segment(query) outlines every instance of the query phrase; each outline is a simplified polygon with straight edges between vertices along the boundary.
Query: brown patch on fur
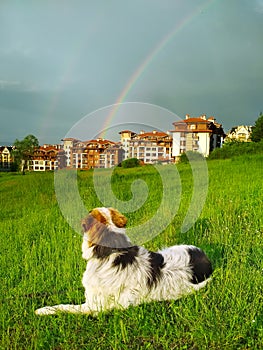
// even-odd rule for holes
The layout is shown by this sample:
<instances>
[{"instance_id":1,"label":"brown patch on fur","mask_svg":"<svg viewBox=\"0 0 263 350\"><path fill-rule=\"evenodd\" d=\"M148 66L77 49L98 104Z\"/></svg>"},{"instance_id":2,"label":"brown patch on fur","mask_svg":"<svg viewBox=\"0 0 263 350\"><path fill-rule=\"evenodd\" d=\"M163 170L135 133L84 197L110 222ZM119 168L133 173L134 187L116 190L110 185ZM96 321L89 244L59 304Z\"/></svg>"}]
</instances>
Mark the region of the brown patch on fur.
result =
<instances>
[{"instance_id":1,"label":"brown patch on fur","mask_svg":"<svg viewBox=\"0 0 263 350\"><path fill-rule=\"evenodd\" d=\"M103 224L105 225L109 222L107 222L107 218L97 209L96 208L92 210L90 214L98 221Z\"/></svg>"},{"instance_id":2,"label":"brown patch on fur","mask_svg":"<svg viewBox=\"0 0 263 350\"><path fill-rule=\"evenodd\" d=\"M131 246L131 243L128 239L125 234L119 233L114 231L114 229L107 226L107 218L101 213L99 209L93 209L90 213L86 218L82 220L82 224L83 230L87 238L87 242L89 247L96 245L113 248L126 248ZM127 221L125 217L117 211L112 208L110 209L111 217L113 212L114 220L112 219L113 223L118 227L124 227Z\"/></svg>"},{"instance_id":3,"label":"brown patch on fur","mask_svg":"<svg viewBox=\"0 0 263 350\"><path fill-rule=\"evenodd\" d=\"M127 223L127 218L123 215L117 210L112 208L109 208L110 214L111 212L111 217L112 221L115 225L116 227L121 228L125 227Z\"/></svg>"},{"instance_id":4,"label":"brown patch on fur","mask_svg":"<svg viewBox=\"0 0 263 350\"><path fill-rule=\"evenodd\" d=\"M93 209L87 217L82 220L82 224L83 232L85 233L89 233L89 234L94 231L94 232L98 231L98 233L102 231L107 223L107 220L105 216L97 209Z\"/></svg>"},{"instance_id":5,"label":"brown patch on fur","mask_svg":"<svg viewBox=\"0 0 263 350\"><path fill-rule=\"evenodd\" d=\"M100 244L101 237L103 236L103 232L107 229L106 225L99 220L103 220L106 224L106 218L96 209L95 209L84 219L82 221L82 225L84 233L87 235L89 248L90 247L96 244Z\"/></svg>"}]
</instances>

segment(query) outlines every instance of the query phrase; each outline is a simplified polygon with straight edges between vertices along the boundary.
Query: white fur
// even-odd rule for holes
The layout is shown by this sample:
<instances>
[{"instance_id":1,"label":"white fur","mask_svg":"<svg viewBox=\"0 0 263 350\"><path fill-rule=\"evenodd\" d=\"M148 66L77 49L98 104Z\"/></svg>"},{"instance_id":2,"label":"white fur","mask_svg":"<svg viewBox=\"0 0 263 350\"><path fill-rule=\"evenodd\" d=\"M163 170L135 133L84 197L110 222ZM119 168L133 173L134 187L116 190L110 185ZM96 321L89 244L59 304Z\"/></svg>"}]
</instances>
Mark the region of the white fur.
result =
<instances>
[{"instance_id":1,"label":"white fur","mask_svg":"<svg viewBox=\"0 0 263 350\"><path fill-rule=\"evenodd\" d=\"M148 282L151 277L151 253L143 247L138 247L138 251L134 261L123 268L114 265L115 259L124 253L117 249L104 258L98 258L94 252L95 246L90 246L89 237L89 232L85 232L82 245L82 256L87 262L86 269L83 276L82 281L85 291L85 303L81 305L67 305L63 304L52 306L48 306L35 310L36 314L41 315L45 315L54 314L60 311L63 312L93 314L114 308L126 308L130 305L137 305L143 302L148 302L156 300L168 300L177 299L184 295L188 294L205 286L209 279L206 279L200 283L195 284L191 283L192 271L190 264L190 256L187 250L190 248L199 249L195 247L184 245L173 246L157 252L163 256L164 260L164 265L161 270L161 275L150 287ZM111 219L108 208L97 208L103 216L107 218L107 222L106 226L116 231L114 232L125 236L125 228L119 228L115 226Z\"/></svg>"}]
</instances>

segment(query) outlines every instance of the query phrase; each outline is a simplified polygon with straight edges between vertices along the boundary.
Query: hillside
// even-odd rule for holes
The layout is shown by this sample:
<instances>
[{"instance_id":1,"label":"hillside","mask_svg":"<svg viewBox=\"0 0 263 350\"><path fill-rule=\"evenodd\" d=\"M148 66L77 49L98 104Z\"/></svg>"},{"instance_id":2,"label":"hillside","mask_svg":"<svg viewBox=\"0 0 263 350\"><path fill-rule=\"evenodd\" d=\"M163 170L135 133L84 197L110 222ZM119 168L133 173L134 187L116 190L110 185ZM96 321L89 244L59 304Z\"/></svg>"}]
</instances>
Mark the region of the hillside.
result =
<instances>
[{"instance_id":1,"label":"hillside","mask_svg":"<svg viewBox=\"0 0 263 350\"><path fill-rule=\"evenodd\" d=\"M207 161L209 186L207 198L201 214L191 229L184 233L181 228L190 203L194 183L190 164L181 164L177 166L182 191L179 200L179 207L173 220L164 231L144 244L150 249L155 250L165 246L184 243L196 245L204 249L212 261L214 269L213 278L206 288L197 293L177 301L152 303L99 315L96 319L81 315L60 315L53 317L36 317L33 311L40 306L62 303L80 303L84 301L81 279L86 264L81 257L81 236L71 228L61 213L54 189L54 173L31 173L24 176L13 174L0 174L1 212L0 228L1 248L0 260L1 266L1 332L0 349L187 349L224 349L228 350L247 349L261 349L263 342L263 297L262 282L263 260L263 218L262 155L246 156L232 159ZM147 182L149 195L143 206L133 213L127 213L130 227L149 219L154 215L162 198L162 179L154 167L147 166L137 169L116 169L112 178L113 193L121 200L132 199L131 183L139 178ZM78 173L78 186L82 200L88 209L101 204L95 194L92 178L92 171ZM169 177L175 170L167 166L166 182L171 186L179 186L179 182L169 182ZM102 170L100 176L109 177L107 170ZM63 190L67 192L67 182Z\"/></svg>"}]
</instances>

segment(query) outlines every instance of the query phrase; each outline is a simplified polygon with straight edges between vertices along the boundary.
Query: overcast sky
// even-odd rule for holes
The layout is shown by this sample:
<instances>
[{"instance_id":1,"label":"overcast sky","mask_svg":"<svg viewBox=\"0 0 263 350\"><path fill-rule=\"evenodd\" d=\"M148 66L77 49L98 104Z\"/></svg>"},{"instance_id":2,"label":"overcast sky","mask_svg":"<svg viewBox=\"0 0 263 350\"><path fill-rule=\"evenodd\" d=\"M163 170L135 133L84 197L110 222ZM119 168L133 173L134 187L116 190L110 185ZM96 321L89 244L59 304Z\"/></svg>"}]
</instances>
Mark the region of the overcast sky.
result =
<instances>
[{"instance_id":1,"label":"overcast sky","mask_svg":"<svg viewBox=\"0 0 263 350\"><path fill-rule=\"evenodd\" d=\"M263 107L263 0L127 0L30 0L1 0L0 5L0 144L11 143L17 138L21 139L32 133L43 143L58 143L80 119L91 113L89 120L90 127L104 122L91 112L120 101L133 101L154 104L171 111L183 119L186 113L196 117L202 114L213 115L227 132L232 126L242 124L253 125ZM164 130L173 129L171 118L164 117L162 121ZM125 122L135 123L139 120L128 113ZM86 139L92 138L94 130L87 128ZM157 121L153 118L162 118L153 114L152 125ZM141 123L150 123L142 118ZM114 125L114 115L110 121Z\"/></svg>"}]
</instances>

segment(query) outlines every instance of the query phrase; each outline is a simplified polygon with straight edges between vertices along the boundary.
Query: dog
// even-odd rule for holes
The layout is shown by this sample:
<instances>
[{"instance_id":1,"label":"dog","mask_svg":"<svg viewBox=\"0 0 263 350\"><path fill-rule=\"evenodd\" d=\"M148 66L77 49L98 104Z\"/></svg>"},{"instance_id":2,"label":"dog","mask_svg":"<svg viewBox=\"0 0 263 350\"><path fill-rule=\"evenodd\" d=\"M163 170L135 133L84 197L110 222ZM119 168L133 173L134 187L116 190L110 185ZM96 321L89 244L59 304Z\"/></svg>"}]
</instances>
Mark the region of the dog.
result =
<instances>
[{"instance_id":1,"label":"dog","mask_svg":"<svg viewBox=\"0 0 263 350\"><path fill-rule=\"evenodd\" d=\"M128 220L116 208L94 208L82 222L83 231L82 256L87 262L86 270L83 276L82 282L85 289L85 303L81 305L62 304L53 306L48 306L35 310L36 315L48 315L60 312L81 313L95 315L101 311L106 311L116 308L124 308L146 302L166 300L175 300L183 296L198 290L206 285L212 273L211 263L203 251L193 245L175 245L157 252L149 251L142 246L133 245L125 233L125 227Z\"/></svg>"}]
</instances>

